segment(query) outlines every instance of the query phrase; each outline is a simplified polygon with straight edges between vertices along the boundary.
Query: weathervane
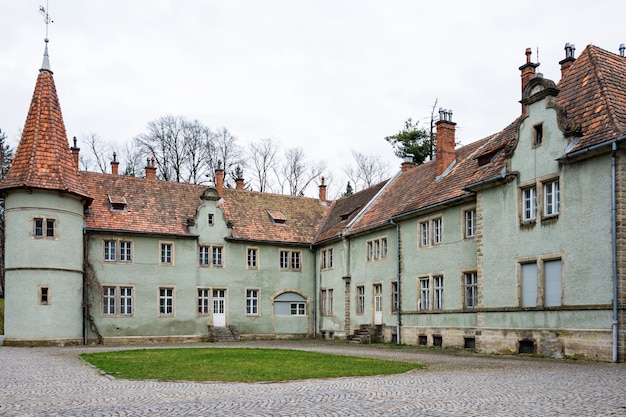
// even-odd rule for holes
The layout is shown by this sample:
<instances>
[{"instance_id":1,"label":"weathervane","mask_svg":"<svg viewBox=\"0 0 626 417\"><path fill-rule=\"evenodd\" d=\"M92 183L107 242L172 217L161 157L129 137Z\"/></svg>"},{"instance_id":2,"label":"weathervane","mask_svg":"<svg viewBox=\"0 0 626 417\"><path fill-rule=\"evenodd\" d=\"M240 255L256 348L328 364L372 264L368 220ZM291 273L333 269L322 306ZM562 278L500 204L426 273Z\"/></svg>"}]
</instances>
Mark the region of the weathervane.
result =
<instances>
[{"instance_id":1,"label":"weathervane","mask_svg":"<svg viewBox=\"0 0 626 417\"><path fill-rule=\"evenodd\" d=\"M46 25L46 31L45 42L48 42L48 27L50 23L54 23L54 21L53 21L48 13L48 1L46 1L46 7L40 5L39 8L39 12L44 18L44 22Z\"/></svg>"}]
</instances>

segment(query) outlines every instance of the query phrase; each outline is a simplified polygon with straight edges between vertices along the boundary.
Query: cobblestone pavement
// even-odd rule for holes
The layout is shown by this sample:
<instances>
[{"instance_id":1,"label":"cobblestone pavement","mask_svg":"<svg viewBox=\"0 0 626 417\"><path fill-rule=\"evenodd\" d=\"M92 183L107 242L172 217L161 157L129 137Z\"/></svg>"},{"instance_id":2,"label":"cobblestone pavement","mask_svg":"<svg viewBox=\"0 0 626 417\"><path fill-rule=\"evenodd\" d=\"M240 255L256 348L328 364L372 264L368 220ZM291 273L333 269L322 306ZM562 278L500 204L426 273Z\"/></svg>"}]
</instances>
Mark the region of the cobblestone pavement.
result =
<instances>
[{"instance_id":1,"label":"cobblestone pavement","mask_svg":"<svg viewBox=\"0 0 626 417\"><path fill-rule=\"evenodd\" d=\"M183 346L224 347L265 347L290 348L425 363L427 368L398 375L310 380L276 383L203 383L118 380L102 374L81 360L77 355L84 352L134 348L139 346L107 347L19 348L0 346L0 416L129 416L152 415L177 416L382 416L626 416L626 365L619 364L497 356L483 356L460 352L444 352L377 345L352 345L336 342L306 341L259 341L230 344L189 344Z\"/></svg>"}]
</instances>

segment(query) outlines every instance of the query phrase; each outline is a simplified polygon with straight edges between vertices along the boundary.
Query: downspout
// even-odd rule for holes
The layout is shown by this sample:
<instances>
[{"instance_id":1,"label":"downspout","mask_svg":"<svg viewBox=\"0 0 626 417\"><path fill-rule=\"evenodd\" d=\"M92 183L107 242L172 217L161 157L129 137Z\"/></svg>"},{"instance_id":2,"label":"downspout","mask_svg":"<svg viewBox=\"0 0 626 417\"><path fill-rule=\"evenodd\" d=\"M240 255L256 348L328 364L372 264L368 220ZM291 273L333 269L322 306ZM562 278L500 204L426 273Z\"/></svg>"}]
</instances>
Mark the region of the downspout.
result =
<instances>
[{"instance_id":1,"label":"downspout","mask_svg":"<svg viewBox=\"0 0 626 417\"><path fill-rule=\"evenodd\" d=\"M402 324L401 319L401 264L400 239L400 235L399 224L395 223L392 218L390 221L391 224L395 225L396 231L397 266L396 270L397 276L398 302L396 313L397 313L397 332L396 341L398 345L401 344L401 328Z\"/></svg>"},{"instance_id":2,"label":"downspout","mask_svg":"<svg viewBox=\"0 0 626 417\"><path fill-rule=\"evenodd\" d=\"M313 310L314 330L313 338L316 339L317 337L318 329L317 306L317 273L316 258L316 254L314 250L313 245L309 245L309 249L313 254L313 269L314 277L313 306L312 305Z\"/></svg>"},{"instance_id":3,"label":"downspout","mask_svg":"<svg viewBox=\"0 0 626 417\"><path fill-rule=\"evenodd\" d=\"M618 359L618 282L617 259L617 247L616 208L616 160L617 144L614 140L612 144L611 171L611 207L612 235L612 256L613 290L613 311L612 334L612 361L617 363Z\"/></svg>"},{"instance_id":4,"label":"downspout","mask_svg":"<svg viewBox=\"0 0 626 417\"><path fill-rule=\"evenodd\" d=\"M83 344L86 345L88 344L88 294L87 277L87 273L85 269L85 261L88 256L88 244L86 228L84 223L83 228L83 292L82 300L83 316L83 327L82 331L83 335Z\"/></svg>"}]
</instances>

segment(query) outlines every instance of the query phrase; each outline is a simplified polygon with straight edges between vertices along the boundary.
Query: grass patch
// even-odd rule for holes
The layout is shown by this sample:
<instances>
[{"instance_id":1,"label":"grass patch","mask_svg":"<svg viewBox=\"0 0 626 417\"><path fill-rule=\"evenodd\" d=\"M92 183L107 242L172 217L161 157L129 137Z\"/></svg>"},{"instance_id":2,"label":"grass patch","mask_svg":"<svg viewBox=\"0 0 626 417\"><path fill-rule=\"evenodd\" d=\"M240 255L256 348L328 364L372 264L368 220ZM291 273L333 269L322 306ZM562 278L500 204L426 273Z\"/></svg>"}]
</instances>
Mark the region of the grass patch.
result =
<instances>
[{"instance_id":1,"label":"grass patch","mask_svg":"<svg viewBox=\"0 0 626 417\"><path fill-rule=\"evenodd\" d=\"M304 379L395 374L424 367L420 364L379 360L292 350L251 348L176 348L174 349L151 349L96 353L80 355L83 359L107 373L119 378L138 380L176 380L199 381L249 382L273 382Z\"/></svg>"}]
</instances>

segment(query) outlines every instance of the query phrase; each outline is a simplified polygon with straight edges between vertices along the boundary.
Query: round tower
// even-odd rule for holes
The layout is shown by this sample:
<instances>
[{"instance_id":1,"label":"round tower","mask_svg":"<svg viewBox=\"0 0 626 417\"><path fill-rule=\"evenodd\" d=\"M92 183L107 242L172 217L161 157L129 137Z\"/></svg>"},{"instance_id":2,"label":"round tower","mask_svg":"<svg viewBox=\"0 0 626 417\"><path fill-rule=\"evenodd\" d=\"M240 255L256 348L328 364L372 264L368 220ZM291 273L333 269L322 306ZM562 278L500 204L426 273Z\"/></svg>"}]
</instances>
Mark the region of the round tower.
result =
<instances>
[{"instance_id":1,"label":"round tower","mask_svg":"<svg viewBox=\"0 0 626 417\"><path fill-rule=\"evenodd\" d=\"M77 165L70 150L52 72L49 67L47 38L43 64L39 73L27 118L14 159L5 179L0 185L5 201L5 343L9 345L81 343L83 339L83 238L84 210L92 200L79 178Z\"/></svg>"}]
</instances>

